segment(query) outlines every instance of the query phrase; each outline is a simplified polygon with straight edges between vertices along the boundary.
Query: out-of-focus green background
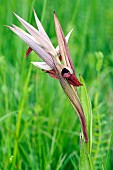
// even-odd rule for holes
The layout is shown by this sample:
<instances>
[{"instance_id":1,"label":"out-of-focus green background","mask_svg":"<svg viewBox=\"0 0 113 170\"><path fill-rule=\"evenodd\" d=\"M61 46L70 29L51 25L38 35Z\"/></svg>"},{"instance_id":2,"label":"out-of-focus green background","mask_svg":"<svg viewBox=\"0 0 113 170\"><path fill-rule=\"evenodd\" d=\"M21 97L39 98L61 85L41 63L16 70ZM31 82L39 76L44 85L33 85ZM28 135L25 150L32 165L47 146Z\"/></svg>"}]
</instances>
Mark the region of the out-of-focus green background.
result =
<instances>
[{"instance_id":1,"label":"out-of-focus green background","mask_svg":"<svg viewBox=\"0 0 113 170\"><path fill-rule=\"evenodd\" d=\"M112 124L113 118L113 35L113 0L90 0L92 1L84 0L33 0L18 1L10 0L0 1L0 169L3 170L15 169L50 170L69 170L78 169L79 155L79 142L80 124L77 116L61 88L57 80L53 79L43 72L29 63L32 61L39 61L39 58L33 51L27 59L24 58L28 46L8 29L3 25L10 25L13 23L21 27L21 25L12 12L12 10L34 26L36 26L32 9L33 6L46 31L55 47L57 45L57 41L55 31L53 17L53 10L55 10L66 35L72 27L74 30L69 41L69 47L78 79L80 73L85 80L89 96L92 102L93 114L93 143L92 158L95 165L95 169L100 169L104 166L111 135L113 130ZM112 152L109 161L109 168L113 167ZM78 92L80 93L80 88L78 88Z\"/></svg>"}]
</instances>

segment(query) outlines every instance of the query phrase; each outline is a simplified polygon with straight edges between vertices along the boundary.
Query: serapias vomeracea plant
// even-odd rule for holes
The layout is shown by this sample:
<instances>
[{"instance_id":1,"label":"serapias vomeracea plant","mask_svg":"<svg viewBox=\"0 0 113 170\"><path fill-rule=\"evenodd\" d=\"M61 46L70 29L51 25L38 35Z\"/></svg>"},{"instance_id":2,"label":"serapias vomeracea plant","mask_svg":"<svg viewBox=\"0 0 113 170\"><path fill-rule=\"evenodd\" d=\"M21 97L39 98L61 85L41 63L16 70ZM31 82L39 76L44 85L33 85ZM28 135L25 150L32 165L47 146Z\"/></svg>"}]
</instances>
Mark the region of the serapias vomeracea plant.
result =
<instances>
[{"instance_id":1,"label":"serapias vomeracea plant","mask_svg":"<svg viewBox=\"0 0 113 170\"><path fill-rule=\"evenodd\" d=\"M56 33L58 41L58 45L55 49L51 42L43 27L38 18L35 11L34 10L34 14L38 30L24 20L20 17L18 15L14 14L21 23L26 29L28 33L24 31L20 28L12 24L12 28L11 26L7 26L7 27L20 37L23 41L28 44L29 47L26 53L26 56L28 56L32 50L44 61L42 62L32 62L32 64L38 67L48 74L54 78L58 79L65 93L76 111L78 116L81 123L82 129L84 136L85 141L87 144L88 140L88 136L86 122L84 112L80 101L77 92L77 86L81 86L82 85L78 79L77 79L73 63L69 52L67 43L69 38L72 31L73 30L70 31L66 37L64 37L64 35L63 31L55 12L54 13L54 18Z\"/></svg>"}]
</instances>

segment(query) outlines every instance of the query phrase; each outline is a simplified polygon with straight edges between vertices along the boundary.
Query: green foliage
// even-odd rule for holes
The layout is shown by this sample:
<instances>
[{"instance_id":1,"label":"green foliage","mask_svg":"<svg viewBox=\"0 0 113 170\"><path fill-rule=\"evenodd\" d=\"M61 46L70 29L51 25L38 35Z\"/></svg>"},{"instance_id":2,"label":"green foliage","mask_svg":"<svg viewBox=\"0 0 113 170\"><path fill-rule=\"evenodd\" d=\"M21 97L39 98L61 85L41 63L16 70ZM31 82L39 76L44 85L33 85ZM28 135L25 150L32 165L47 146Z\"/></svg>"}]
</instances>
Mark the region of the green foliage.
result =
<instances>
[{"instance_id":1,"label":"green foliage","mask_svg":"<svg viewBox=\"0 0 113 170\"><path fill-rule=\"evenodd\" d=\"M91 158L92 144L92 113L91 102L88 95L85 83L82 77L83 76L80 76L80 80L83 85L81 88L81 92L80 97L81 95L81 101L84 112L85 118L86 118L86 122L88 134L88 143L85 143L83 139L81 139L80 149L80 153L79 168L81 170L92 170L94 169Z\"/></svg>"},{"instance_id":2,"label":"green foliage","mask_svg":"<svg viewBox=\"0 0 113 170\"><path fill-rule=\"evenodd\" d=\"M112 164L111 166L112 158L112 153L111 155L113 141L113 132L111 135L109 146L107 155L106 160L105 166L105 170L112 169Z\"/></svg>"},{"instance_id":3,"label":"green foliage","mask_svg":"<svg viewBox=\"0 0 113 170\"><path fill-rule=\"evenodd\" d=\"M79 166L79 170L93 170L93 166L92 163L91 158L88 153L87 150L86 142L85 144L84 142L81 138L80 151L80 157Z\"/></svg>"},{"instance_id":4,"label":"green foliage","mask_svg":"<svg viewBox=\"0 0 113 170\"><path fill-rule=\"evenodd\" d=\"M100 95L99 91L101 90L101 82L99 82L97 88L96 86L97 90L95 93L94 99L93 116L93 143L92 154L94 166L97 169L102 169L100 168L104 167L104 160L106 159L106 155L108 148L110 140L110 132L111 134L108 124L106 129L106 119L107 107L105 107L105 101L102 100L102 102L98 101L100 100ZM101 75L101 71L103 60L103 54L100 52L95 53L97 60L96 66L97 74L97 81L99 80Z\"/></svg>"},{"instance_id":5,"label":"green foliage","mask_svg":"<svg viewBox=\"0 0 113 170\"><path fill-rule=\"evenodd\" d=\"M90 154L91 153L92 145L92 113L91 102L87 93L86 86L82 77L81 75L80 78L81 82L83 85L81 88L81 101L85 116L86 120L88 135L89 139L88 144L88 153Z\"/></svg>"},{"instance_id":6,"label":"green foliage","mask_svg":"<svg viewBox=\"0 0 113 170\"><path fill-rule=\"evenodd\" d=\"M0 107L0 169L7 170L13 169L24 170L32 169L33 170L75 170L79 169L79 159L85 159L84 161L80 162L82 166L85 161L88 163L91 156L95 170L103 169L108 170L113 167L112 151L113 147L112 134L113 129L112 125L113 119L113 50L113 12L112 8L113 4L112 0L107 1L95 0L90 1L70 0L72 1L59 0L49 1L45 0L39 1L36 0L32 1L28 0L22 1L6 0L1 2L0 9L1 14L0 23ZM28 46L3 25L9 25L12 23L21 27L19 22L15 18L12 13L13 11L35 26L32 7L34 7L45 29L55 46L57 45L57 42L53 20L53 10L55 10L61 23L65 34L67 34L71 28L75 27L73 32L69 41L69 49L74 63L77 76L80 73L85 81L85 85L77 90L81 94L83 106L88 126L88 133L92 134L92 141L90 135L90 155L88 156L86 149L85 144L79 142L80 128L80 124L77 116L76 116L72 107L69 103L57 81L53 79L43 72L35 67L31 66L30 62L40 60L33 51L27 59L24 58ZM92 105L92 124L91 126L90 107L90 101Z\"/></svg>"}]
</instances>

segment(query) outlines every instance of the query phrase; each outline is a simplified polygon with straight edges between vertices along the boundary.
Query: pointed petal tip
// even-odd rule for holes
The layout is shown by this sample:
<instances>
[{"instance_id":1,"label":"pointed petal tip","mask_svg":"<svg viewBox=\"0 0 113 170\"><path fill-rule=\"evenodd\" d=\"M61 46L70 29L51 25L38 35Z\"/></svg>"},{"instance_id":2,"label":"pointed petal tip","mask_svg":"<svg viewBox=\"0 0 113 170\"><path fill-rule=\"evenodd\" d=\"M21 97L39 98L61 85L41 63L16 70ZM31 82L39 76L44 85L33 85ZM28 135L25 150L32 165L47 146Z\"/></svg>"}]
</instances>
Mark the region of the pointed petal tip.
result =
<instances>
[{"instance_id":1,"label":"pointed petal tip","mask_svg":"<svg viewBox=\"0 0 113 170\"><path fill-rule=\"evenodd\" d=\"M32 9L34 13L35 15L36 13L36 12L33 6Z\"/></svg>"},{"instance_id":2,"label":"pointed petal tip","mask_svg":"<svg viewBox=\"0 0 113 170\"><path fill-rule=\"evenodd\" d=\"M17 18L17 15L14 11L13 13Z\"/></svg>"},{"instance_id":3,"label":"pointed petal tip","mask_svg":"<svg viewBox=\"0 0 113 170\"><path fill-rule=\"evenodd\" d=\"M74 29L73 27L70 31L70 34Z\"/></svg>"},{"instance_id":4,"label":"pointed petal tip","mask_svg":"<svg viewBox=\"0 0 113 170\"><path fill-rule=\"evenodd\" d=\"M17 19L21 22L23 20L20 16L13 12L13 13Z\"/></svg>"},{"instance_id":5,"label":"pointed petal tip","mask_svg":"<svg viewBox=\"0 0 113 170\"><path fill-rule=\"evenodd\" d=\"M4 25L4 26L12 31L14 31L14 28L10 26L6 25Z\"/></svg>"},{"instance_id":6,"label":"pointed petal tip","mask_svg":"<svg viewBox=\"0 0 113 170\"><path fill-rule=\"evenodd\" d=\"M11 26L6 25L2 25L8 28Z\"/></svg>"},{"instance_id":7,"label":"pointed petal tip","mask_svg":"<svg viewBox=\"0 0 113 170\"><path fill-rule=\"evenodd\" d=\"M31 62L31 64L37 67L36 63L35 62Z\"/></svg>"},{"instance_id":8,"label":"pointed petal tip","mask_svg":"<svg viewBox=\"0 0 113 170\"><path fill-rule=\"evenodd\" d=\"M21 22L23 20L20 16L13 12L13 13L17 19Z\"/></svg>"},{"instance_id":9,"label":"pointed petal tip","mask_svg":"<svg viewBox=\"0 0 113 170\"><path fill-rule=\"evenodd\" d=\"M12 26L12 27L8 25L2 25L8 28L13 28L13 25L15 24L11 24Z\"/></svg>"},{"instance_id":10,"label":"pointed petal tip","mask_svg":"<svg viewBox=\"0 0 113 170\"><path fill-rule=\"evenodd\" d=\"M32 62L30 63L37 67L43 70L47 71L51 71L53 69L51 67L44 62Z\"/></svg>"},{"instance_id":11,"label":"pointed petal tip","mask_svg":"<svg viewBox=\"0 0 113 170\"><path fill-rule=\"evenodd\" d=\"M57 16L55 10L53 10L54 16L54 20Z\"/></svg>"},{"instance_id":12,"label":"pointed petal tip","mask_svg":"<svg viewBox=\"0 0 113 170\"><path fill-rule=\"evenodd\" d=\"M35 63L36 62L32 62L30 63L34 65Z\"/></svg>"},{"instance_id":13,"label":"pointed petal tip","mask_svg":"<svg viewBox=\"0 0 113 170\"><path fill-rule=\"evenodd\" d=\"M10 26L6 25L4 25L4 26L13 31L14 28Z\"/></svg>"},{"instance_id":14,"label":"pointed petal tip","mask_svg":"<svg viewBox=\"0 0 113 170\"><path fill-rule=\"evenodd\" d=\"M11 27L16 27L16 25L14 24L10 24L13 26Z\"/></svg>"},{"instance_id":15,"label":"pointed petal tip","mask_svg":"<svg viewBox=\"0 0 113 170\"><path fill-rule=\"evenodd\" d=\"M32 8L35 18L38 18L36 12L34 8Z\"/></svg>"}]
</instances>

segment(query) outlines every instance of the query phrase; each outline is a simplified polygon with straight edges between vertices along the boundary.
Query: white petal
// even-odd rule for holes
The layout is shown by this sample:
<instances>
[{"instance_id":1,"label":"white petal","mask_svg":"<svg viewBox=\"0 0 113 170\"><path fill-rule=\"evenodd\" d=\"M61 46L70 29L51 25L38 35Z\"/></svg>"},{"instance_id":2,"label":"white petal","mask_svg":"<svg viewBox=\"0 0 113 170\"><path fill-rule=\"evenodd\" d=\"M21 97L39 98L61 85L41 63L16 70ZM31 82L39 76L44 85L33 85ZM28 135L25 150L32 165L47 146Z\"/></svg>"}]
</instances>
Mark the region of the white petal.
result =
<instances>
[{"instance_id":1,"label":"white petal","mask_svg":"<svg viewBox=\"0 0 113 170\"><path fill-rule=\"evenodd\" d=\"M37 67L39 67L41 69L48 71L52 70L52 68L44 62L30 62Z\"/></svg>"},{"instance_id":2,"label":"white petal","mask_svg":"<svg viewBox=\"0 0 113 170\"><path fill-rule=\"evenodd\" d=\"M25 42L30 46L28 47L30 47L39 55L41 59L45 61L51 68L54 68L54 64L52 59L50 55L42 48L39 46L34 38L35 37L33 37L29 34L24 31L18 27L14 25L12 26L14 27L9 27L8 25L8 28L14 32L16 34Z\"/></svg>"},{"instance_id":3,"label":"white petal","mask_svg":"<svg viewBox=\"0 0 113 170\"><path fill-rule=\"evenodd\" d=\"M55 49L52 44L50 40L47 40L50 38L46 38L48 37L42 34L35 28L23 19L16 14L14 12L14 14L21 23L32 36L36 39L37 43L49 53L50 53L54 56L58 55L57 54Z\"/></svg>"},{"instance_id":4,"label":"white petal","mask_svg":"<svg viewBox=\"0 0 113 170\"><path fill-rule=\"evenodd\" d=\"M73 30L72 28L65 38L67 43L68 43L68 41ZM56 50L59 55L59 46L58 47L57 45Z\"/></svg>"},{"instance_id":5,"label":"white petal","mask_svg":"<svg viewBox=\"0 0 113 170\"><path fill-rule=\"evenodd\" d=\"M65 38L67 43L68 43L68 41L73 30L72 28Z\"/></svg>"}]
</instances>

